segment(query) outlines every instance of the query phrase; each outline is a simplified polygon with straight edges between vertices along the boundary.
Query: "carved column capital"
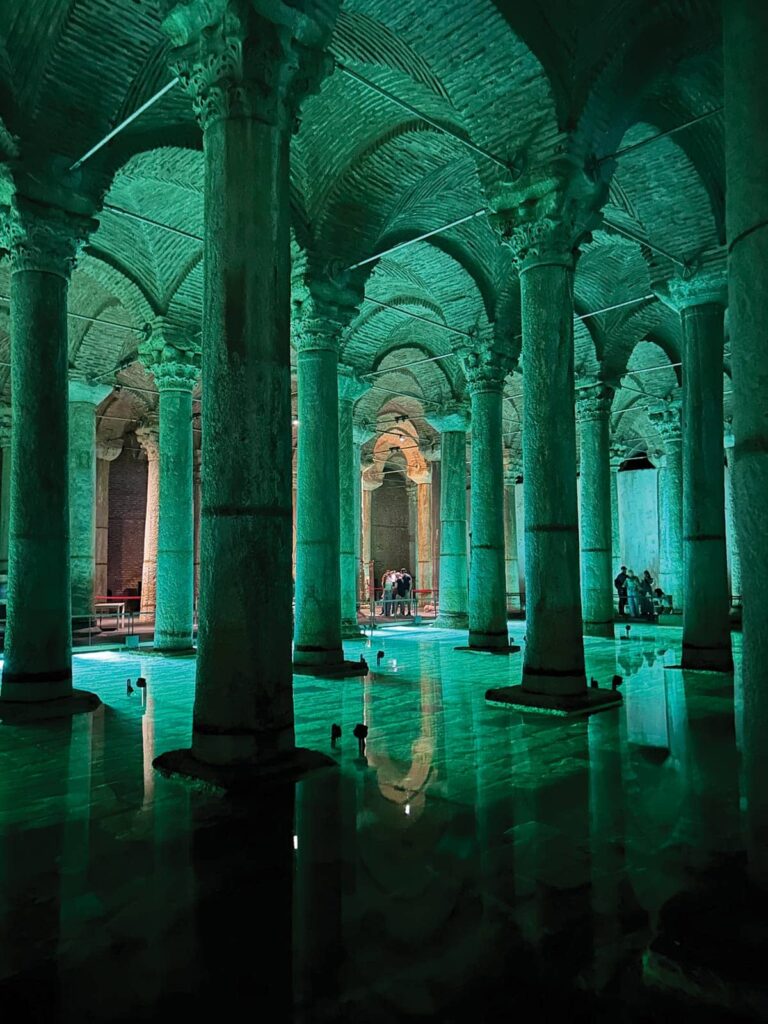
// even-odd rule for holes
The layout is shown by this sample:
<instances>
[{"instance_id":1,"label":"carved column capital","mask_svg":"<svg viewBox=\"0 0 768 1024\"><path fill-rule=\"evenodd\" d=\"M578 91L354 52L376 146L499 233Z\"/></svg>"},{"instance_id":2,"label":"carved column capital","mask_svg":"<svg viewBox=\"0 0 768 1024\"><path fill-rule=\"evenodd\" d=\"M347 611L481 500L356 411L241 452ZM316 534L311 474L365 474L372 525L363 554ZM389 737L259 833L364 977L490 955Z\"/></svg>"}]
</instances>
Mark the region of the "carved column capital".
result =
<instances>
[{"instance_id":1,"label":"carved column capital","mask_svg":"<svg viewBox=\"0 0 768 1024\"><path fill-rule=\"evenodd\" d=\"M459 350L459 354L470 394L491 391L503 392L505 378L514 370L514 362L509 356L490 345L483 344L472 347L466 347Z\"/></svg>"},{"instance_id":2,"label":"carved column capital","mask_svg":"<svg viewBox=\"0 0 768 1024\"><path fill-rule=\"evenodd\" d=\"M498 188L490 203L492 210L490 221L512 253L515 264L520 274L536 264L556 264L573 267L578 247L600 223L599 207L608 195L605 182L592 180L583 172L563 162Z\"/></svg>"},{"instance_id":3,"label":"carved column capital","mask_svg":"<svg viewBox=\"0 0 768 1024\"><path fill-rule=\"evenodd\" d=\"M70 403L79 403L92 405L95 409L102 401L112 393L113 389L112 385L91 384L85 381L70 380L68 383L68 398Z\"/></svg>"},{"instance_id":4,"label":"carved column capital","mask_svg":"<svg viewBox=\"0 0 768 1024\"><path fill-rule=\"evenodd\" d=\"M58 275L68 281L75 266L80 251L88 236L98 225L94 219L72 213L28 199L17 194L13 198L11 206L5 209L2 216L2 234L5 245L10 252L12 272L21 271L42 271Z\"/></svg>"},{"instance_id":5,"label":"carved column capital","mask_svg":"<svg viewBox=\"0 0 768 1024\"><path fill-rule=\"evenodd\" d=\"M679 402L671 402L661 408L648 412L648 418L659 434L667 451L672 447L681 447L681 411Z\"/></svg>"},{"instance_id":6,"label":"carved column capital","mask_svg":"<svg viewBox=\"0 0 768 1024\"><path fill-rule=\"evenodd\" d=\"M139 345L139 356L143 364L153 375L158 391L192 391L200 375L201 356L198 345L191 340L189 330L171 322L163 317L157 317L152 323L147 325L145 336Z\"/></svg>"},{"instance_id":7,"label":"carved column capital","mask_svg":"<svg viewBox=\"0 0 768 1024\"><path fill-rule=\"evenodd\" d=\"M727 277L725 267L718 265L702 268L686 268L681 276L672 277L665 281L654 284L653 291L664 304L681 314L687 310L698 306L714 304L726 307L728 300Z\"/></svg>"},{"instance_id":8,"label":"carved column capital","mask_svg":"<svg viewBox=\"0 0 768 1024\"><path fill-rule=\"evenodd\" d=\"M626 450L625 446L617 444L612 444L609 451L610 463L611 472L617 472L626 457Z\"/></svg>"},{"instance_id":9,"label":"carved column capital","mask_svg":"<svg viewBox=\"0 0 768 1024\"><path fill-rule=\"evenodd\" d=\"M148 422L137 428L135 432L141 446L144 450L147 456L148 461L156 461L159 457L159 427L157 423L152 422Z\"/></svg>"},{"instance_id":10,"label":"carved column capital","mask_svg":"<svg viewBox=\"0 0 768 1024\"><path fill-rule=\"evenodd\" d=\"M371 384L367 381L359 377L347 366L339 365L338 370L338 393L340 401L354 403L371 389Z\"/></svg>"},{"instance_id":11,"label":"carved column capital","mask_svg":"<svg viewBox=\"0 0 768 1024\"><path fill-rule=\"evenodd\" d=\"M610 415L614 393L614 389L604 384L600 384L593 388L583 389L577 393L575 405L577 419L580 423L607 420Z\"/></svg>"},{"instance_id":12,"label":"carved column capital","mask_svg":"<svg viewBox=\"0 0 768 1024\"><path fill-rule=\"evenodd\" d=\"M425 414L426 421L436 430L440 433L453 432L467 432L470 427L470 412L462 405L450 405L436 409Z\"/></svg>"},{"instance_id":13,"label":"carved column capital","mask_svg":"<svg viewBox=\"0 0 768 1024\"><path fill-rule=\"evenodd\" d=\"M363 289L354 279L343 275L337 280L329 278L324 280L318 275L312 275L303 267L299 267L292 276L292 305L291 326L292 338L297 352L320 350L339 351L343 332L356 315L363 298Z\"/></svg>"},{"instance_id":14,"label":"carved column capital","mask_svg":"<svg viewBox=\"0 0 768 1024\"><path fill-rule=\"evenodd\" d=\"M238 2L234 0L212 3L208 0L192 0L174 6L161 25L173 45L171 67L192 97L194 110L203 131L218 121L231 118L255 119L269 125L290 124L304 95L317 89L322 78L333 69L332 58L322 51L330 37L339 5L334 0L311 12L277 0L269 5Z\"/></svg>"}]
</instances>

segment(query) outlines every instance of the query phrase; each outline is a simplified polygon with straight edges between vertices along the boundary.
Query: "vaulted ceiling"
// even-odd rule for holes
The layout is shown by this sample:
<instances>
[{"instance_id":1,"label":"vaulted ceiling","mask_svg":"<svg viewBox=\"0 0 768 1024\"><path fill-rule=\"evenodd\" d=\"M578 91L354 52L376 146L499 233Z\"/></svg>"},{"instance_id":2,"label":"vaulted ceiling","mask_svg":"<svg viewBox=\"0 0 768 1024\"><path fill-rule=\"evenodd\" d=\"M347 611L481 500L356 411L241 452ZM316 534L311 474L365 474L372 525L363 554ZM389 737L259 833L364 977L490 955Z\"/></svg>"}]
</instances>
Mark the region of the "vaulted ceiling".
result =
<instances>
[{"instance_id":1,"label":"vaulted ceiling","mask_svg":"<svg viewBox=\"0 0 768 1024\"><path fill-rule=\"evenodd\" d=\"M293 247L345 267L485 208L488 194L510 171L542 165L564 145L612 170L604 225L582 249L575 276L577 381L624 381L614 400L614 435L638 451L662 449L645 410L678 388L680 342L678 317L652 296L652 286L686 261L719 259L724 235L724 181L719 6L714 0L421 0L345 0L330 47L339 66L303 104L299 129L292 142ZM74 276L70 296L70 362L72 375L121 382L138 400L128 407L124 390L102 432L130 429L154 403L152 379L135 360L143 323L162 313L196 337L200 329L202 295L203 171L201 140L186 93L176 86L74 174L77 189L105 197L98 223ZM61 172L172 78L158 0L5 0L0 9L0 149L27 168ZM454 347L471 328L489 323L512 354L520 351L519 290L511 260L482 214L438 235L397 250L366 266L365 300L343 339L340 358L375 385L357 404L362 421L401 410L423 436L432 436L424 412L463 396L464 384ZM507 382L505 437L512 454L520 447L519 412L525 385L518 373ZM8 392L8 262L0 263L0 388ZM423 113L432 125L359 80L360 76ZM631 147L712 111L713 115L645 146ZM496 160L469 150L456 135L469 139Z\"/></svg>"}]
</instances>

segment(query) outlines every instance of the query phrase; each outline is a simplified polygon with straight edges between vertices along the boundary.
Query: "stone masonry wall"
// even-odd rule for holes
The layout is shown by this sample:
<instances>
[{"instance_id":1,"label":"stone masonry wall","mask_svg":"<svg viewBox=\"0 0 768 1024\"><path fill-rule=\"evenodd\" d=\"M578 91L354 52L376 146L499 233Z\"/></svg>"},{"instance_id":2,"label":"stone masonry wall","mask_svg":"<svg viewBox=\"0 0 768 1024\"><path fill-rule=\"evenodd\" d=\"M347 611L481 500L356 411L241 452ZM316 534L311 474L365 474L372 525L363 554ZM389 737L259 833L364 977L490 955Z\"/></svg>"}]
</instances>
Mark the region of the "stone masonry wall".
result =
<instances>
[{"instance_id":1,"label":"stone masonry wall","mask_svg":"<svg viewBox=\"0 0 768 1024\"><path fill-rule=\"evenodd\" d=\"M135 450L128 447L110 466L109 497L108 587L114 595L125 593L125 588L130 587L136 588L141 579L142 571L147 482L147 462L145 457L136 457Z\"/></svg>"}]
</instances>

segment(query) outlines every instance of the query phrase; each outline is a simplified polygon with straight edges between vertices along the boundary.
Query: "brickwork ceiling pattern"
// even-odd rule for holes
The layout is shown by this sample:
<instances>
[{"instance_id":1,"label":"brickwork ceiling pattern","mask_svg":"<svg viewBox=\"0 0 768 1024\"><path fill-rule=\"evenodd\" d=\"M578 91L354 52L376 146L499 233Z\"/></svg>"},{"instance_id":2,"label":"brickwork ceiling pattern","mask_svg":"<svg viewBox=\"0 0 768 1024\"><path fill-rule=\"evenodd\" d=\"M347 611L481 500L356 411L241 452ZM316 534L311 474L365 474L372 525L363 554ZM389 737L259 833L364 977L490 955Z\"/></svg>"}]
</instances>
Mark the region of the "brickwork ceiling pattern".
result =
<instances>
[{"instance_id":1,"label":"brickwork ceiling pattern","mask_svg":"<svg viewBox=\"0 0 768 1024\"><path fill-rule=\"evenodd\" d=\"M320 263L349 265L482 208L507 171L461 145L461 135L508 164L540 167L564 148L593 163L722 106L719 11L714 0L360 0L345 0L330 47L337 61L453 132L447 135L337 68L305 102L292 146L293 250L309 249ZM81 188L104 196L105 207L73 279L69 310L112 323L70 320L70 367L75 376L105 375L121 364L116 380L137 387L143 409L153 407L152 380L133 360L143 323L162 314L195 336L199 331L202 298L203 166L200 135L185 92L175 87L79 171ZM5 0L0 9L0 154L46 172L66 167L170 80L160 0ZM340 358L360 373L380 372L359 407L366 419L391 410L399 393L418 430L429 434L423 411L464 395L462 373L452 350L458 332L492 324L497 338L515 353L520 347L519 286L510 262L486 217L482 216L367 265L366 300L345 335ZM578 315L642 298L681 261L718 259L724 239L723 115L718 113L613 162L605 224L583 248L574 279ZM631 370L614 402L615 433L638 448L662 447L644 413L648 404L678 388L679 367L646 373L648 368L680 361L678 318L660 302L648 299L575 323L577 379L616 379ZM505 428L510 449L519 447L518 417L524 384L518 374L508 380ZM8 392L8 303L0 298L0 388ZM0 296L9 296L7 260L0 265ZM402 364L430 356L444 357L408 370ZM138 406L123 412L129 426L142 413ZM0 203L9 179L0 174Z\"/></svg>"}]
</instances>

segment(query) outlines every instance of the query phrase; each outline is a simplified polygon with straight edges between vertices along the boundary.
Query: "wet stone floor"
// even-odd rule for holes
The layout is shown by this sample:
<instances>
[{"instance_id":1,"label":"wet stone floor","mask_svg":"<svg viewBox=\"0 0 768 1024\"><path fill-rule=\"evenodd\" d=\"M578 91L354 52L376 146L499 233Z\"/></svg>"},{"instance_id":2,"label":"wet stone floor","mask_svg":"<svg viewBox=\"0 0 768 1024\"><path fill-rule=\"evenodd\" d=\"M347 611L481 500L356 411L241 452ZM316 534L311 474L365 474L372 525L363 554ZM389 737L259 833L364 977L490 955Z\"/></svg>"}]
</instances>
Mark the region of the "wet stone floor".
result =
<instances>
[{"instance_id":1,"label":"wet stone floor","mask_svg":"<svg viewBox=\"0 0 768 1024\"><path fill-rule=\"evenodd\" d=\"M635 626L630 640L586 640L588 672L605 685L616 672L624 677L624 706L579 721L530 716L484 704L485 688L519 680L521 654L507 658L454 652L464 634L434 629L386 628L345 648L354 660L364 652L372 667L366 679L295 678L297 742L333 755L340 766L236 800L209 795L157 776L150 767L155 754L189 743L195 660L106 651L75 656L75 684L98 693L105 705L95 714L39 726L0 726L0 1012L7 1021L148 1021L182 1017L302 1022L497 1021L522 1016L538 1021L731 1020L724 1011L692 1006L643 984L642 960L668 901L694 887L702 871L742 850L739 791L740 679L667 669L681 660L679 629ZM365 756L360 757L352 729L361 721L370 728ZM126 694L125 680L146 676L147 690ZM329 733L333 722L342 725L342 742L331 752Z\"/></svg>"}]
</instances>

